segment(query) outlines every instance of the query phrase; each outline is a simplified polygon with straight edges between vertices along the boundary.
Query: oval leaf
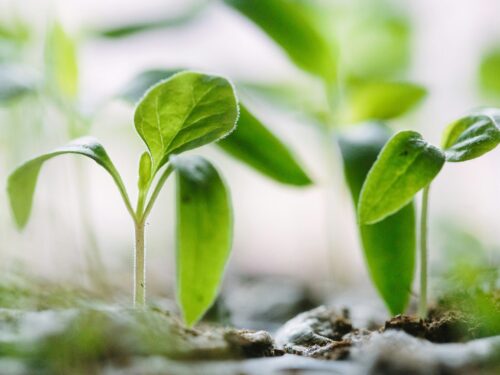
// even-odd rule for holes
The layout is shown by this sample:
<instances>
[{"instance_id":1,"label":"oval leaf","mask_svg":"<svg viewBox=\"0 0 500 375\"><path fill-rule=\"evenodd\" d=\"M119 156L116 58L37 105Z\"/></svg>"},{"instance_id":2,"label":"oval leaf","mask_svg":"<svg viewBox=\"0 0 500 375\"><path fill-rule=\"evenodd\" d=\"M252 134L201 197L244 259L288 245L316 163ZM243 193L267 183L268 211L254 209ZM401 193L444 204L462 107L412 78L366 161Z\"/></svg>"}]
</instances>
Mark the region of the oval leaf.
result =
<instances>
[{"instance_id":1,"label":"oval leaf","mask_svg":"<svg viewBox=\"0 0 500 375\"><path fill-rule=\"evenodd\" d=\"M364 256L370 276L376 288L382 297L392 315L403 313L406 309L410 298L410 292L415 270L416 240L415 211L412 202L395 214L373 225L360 225L359 227ZM390 136L390 132L387 127L380 123L367 123L350 129L339 136L339 143L344 164L344 171L355 205L357 204L362 185L368 172L375 161L380 151Z\"/></svg>"},{"instance_id":2,"label":"oval leaf","mask_svg":"<svg viewBox=\"0 0 500 375\"><path fill-rule=\"evenodd\" d=\"M177 295L185 322L190 326L197 322L214 302L222 279L226 263L230 253L232 242L232 211L229 194L224 183L216 169L206 159L196 156L170 158L177 174Z\"/></svg>"},{"instance_id":3,"label":"oval leaf","mask_svg":"<svg viewBox=\"0 0 500 375\"><path fill-rule=\"evenodd\" d=\"M240 107L240 115L236 130L227 137L218 143L221 148L232 156L246 163L257 170L279 182L291 185L302 186L308 185L312 182L292 154L282 142L276 137L256 118L242 105Z\"/></svg>"},{"instance_id":4,"label":"oval leaf","mask_svg":"<svg viewBox=\"0 0 500 375\"><path fill-rule=\"evenodd\" d=\"M484 109L458 120L450 125L445 131L443 138L443 148L445 152L446 160L450 162L460 162L476 158L494 149L500 142L500 131L499 127L500 121L500 110L491 108L492 109Z\"/></svg>"},{"instance_id":5,"label":"oval leaf","mask_svg":"<svg viewBox=\"0 0 500 375\"><path fill-rule=\"evenodd\" d=\"M169 155L198 147L217 140L231 132L234 128L238 117L238 105L233 87L229 81L221 77L207 75L191 72L183 72L173 76L167 80L159 83L150 89L139 103L134 118L136 130L145 142L151 154L153 162L153 171L156 172L168 159Z\"/></svg>"},{"instance_id":6,"label":"oval leaf","mask_svg":"<svg viewBox=\"0 0 500 375\"><path fill-rule=\"evenodd\" d=\"M426 94L426 90L421 86L415 84L402 82L370 82L354 87L346 100L347 104L343 111L343 121L350 123L371 120L386 120L398 117L412 109L423 100Z\"/></svg>"},{"instance_id":7,"label":"oval leaf","mask_svg":"<svg viewBox=\"0 0 500 375\"><path fill-rule=\"evenodd\" d=\"M419 133L412 131L402 131L393 136L384 147L369 173L361 191L358 212L360 224L373 224L393 214L409 203L417 192L429 184L440 171L445 161L445 156L439 149L426 142Z\"/></svg>"},{"instance_id":8,"label":"oval leaf","mask_svg":"<svg viewBox=\"0 0 500 375\"><path fill-rule=\"evenodd\" d=\"M226 3L237 10L255 23L275 41L289 56L297 66L306 71L322 78L329 83L336 80L336 59L331 47L324 39L313 21L306 16L306 12L298 3L287 0L268 0L264 1L246 0L225 0Z\"/></svg>"},{"instance_id":9,"label":"oval leaf","mask_svg":"<svg viewBox=\"0 0 500 375\"><path fill-rule=\"evenodd\" d=\"M33 159L25 163L18 168L8 177L7 190L11 206L16 223L19 228L23 228L29 219L32 206L33 197L39 173L44 162L59 155L68 154L78 154L91 158L108 171L123 194L125 189L121 178L102 145L96 139L89 137L85 137L76 140L67 145Z\"/></svg>"}]
</instances>

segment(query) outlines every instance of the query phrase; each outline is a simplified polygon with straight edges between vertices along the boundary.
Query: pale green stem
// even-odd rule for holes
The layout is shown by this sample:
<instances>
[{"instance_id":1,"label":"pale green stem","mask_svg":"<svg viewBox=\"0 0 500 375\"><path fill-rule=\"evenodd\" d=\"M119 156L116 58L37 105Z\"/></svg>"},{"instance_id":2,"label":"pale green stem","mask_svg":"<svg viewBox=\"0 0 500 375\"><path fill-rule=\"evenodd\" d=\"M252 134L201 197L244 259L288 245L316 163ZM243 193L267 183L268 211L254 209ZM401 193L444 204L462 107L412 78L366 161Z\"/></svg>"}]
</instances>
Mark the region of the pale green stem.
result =
<instances>
[{"instance_id":1,"label":"pale green stem","mask_svg":"<svg viewBox=\"0 0 500 375\"><path fill-rule=\"evenodd\" d=\"M420 223L420 284L419 315L422 319L425 319L427 312L427 284L428 250L428 226L427 222L428 216L428 211L429 193L430 185L423 189Z\"/></svg>"},{"instance_id":2,"label":"pale green stem","mask_svg":"<svg viewBox=\"0 0 500 375\"><path fill-rule=\"evenodd\" d=\"M139 192L136 212L131 214L134 218L135 236L134 269L134 293L133 302L135 307L143 307L146 302L146 260L145 237L145 222L163 186L173 169L169 164L158 181L154 190L145 208L145 200L149 190L150 184ZM126 205L129 209L130 204Z\"/></svg>"},{"instance_id":3,"label":"pale green stem","mask_svg":"<svg viewBox=\"0 0 500 375\"><path fill-rule=\"evenodd\" d=\"M144 221L135 221L135 242L134 265L134 284L133 301L134 307L144 307L146 300L146 278L145 245L145 225Z\"/></svg>"}]
</instances>

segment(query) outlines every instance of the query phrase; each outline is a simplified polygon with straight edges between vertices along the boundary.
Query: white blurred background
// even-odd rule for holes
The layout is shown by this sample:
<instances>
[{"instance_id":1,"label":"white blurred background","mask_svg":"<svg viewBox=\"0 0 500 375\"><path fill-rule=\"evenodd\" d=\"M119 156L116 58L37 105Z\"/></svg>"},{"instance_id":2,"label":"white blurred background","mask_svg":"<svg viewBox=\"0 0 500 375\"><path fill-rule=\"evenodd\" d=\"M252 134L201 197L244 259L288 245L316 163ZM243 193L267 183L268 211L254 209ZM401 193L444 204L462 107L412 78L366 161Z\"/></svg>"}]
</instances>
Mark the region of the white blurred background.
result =
<instances>
[{"instance_id":1,"label":"white blurred background","mask_svg":"<svg viewBox=\"0 0 500 375\"><path fill-rule=\"evenodd\" d=\"M51 20L59 19L70 34L79 38L81 105L87 111L98 111L91 133L100 139L123 176L131 195L135 196L137 161L145 146L135 134L132 108L112 98L135 74L146 69L185 67L221 74L238 81L311 81L310 77L294 68L280 49L255 26L216 0L190 22L174 27L151 31L118 40L91 38L88 33L101 28L177 15L194 5L196 1L165 0L121 1L73 0L0 0L0 20L17 17L31 24L40 40L31 51L34 70L41 53L44 29ZM291 275L317 285L340 287L367 284L367 275L358 241L352 204L343 180L340 161L328 162L321 148L321 135L298 113L290 113L258 100L252 103L261 119L292 148L316 183L311 187L301 189L280 185L228 157L212 146L194 152L207 155L223 172L231 188L235 214L235 235L233 253L228 270L229 274L252 273L269 273ZM89 161L66 157L47 163L40 176L30 223L21 234L14 228L4 191L6 175L27 157L67 142L60 115L43 113L43 124L23 124L23 148L4 143L0 152L1 267L5 273L17 269L56 280L86 283L85 250L89 245L81 219L76 175L73 167L79 163L84 169L87 181L84 188L91 192L85 206L92 218L92 228L109 276L117 287L126 291L131 284L133 226L111 180L105 172ZM433 143L439 144L441 131L447 124L474 107L489 104L478 95L476 82L479 62L484 51L493 45L500 44L500 3L496 0L405 0L397 3L409 15L412 26L412 60L408 78L427 87L429 94L423 104L409 116L394 122L397 128L415 128ZM499 245L500 193L500 150L460 165L447 165L434 184L431 199L431 251L438 251L432 244L444 221L466 228L492 247ZM149 220L147 230L149 286L160 294L172 289L174 278L174 188L171 181L163 192ZM22 118L27 113L14 113L0 108L0 130L5 134L12 131L13 117Z\"/></svg>"}]
</instances>

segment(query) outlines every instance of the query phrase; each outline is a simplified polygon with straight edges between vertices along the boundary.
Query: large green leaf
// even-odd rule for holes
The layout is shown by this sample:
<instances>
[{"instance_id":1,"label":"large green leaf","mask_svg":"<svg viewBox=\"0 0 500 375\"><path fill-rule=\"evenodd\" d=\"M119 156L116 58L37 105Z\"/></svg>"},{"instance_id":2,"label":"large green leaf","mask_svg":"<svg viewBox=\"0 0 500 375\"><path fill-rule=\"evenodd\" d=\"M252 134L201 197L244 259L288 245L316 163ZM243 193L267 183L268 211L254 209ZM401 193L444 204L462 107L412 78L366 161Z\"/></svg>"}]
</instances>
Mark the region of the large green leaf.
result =
<instances>
[{"instance_id":1,"label":"large green leaf","mask_svg":"<svg viewBox=\"0 0 500 375\"><path fill-rule=\"evenodd\" d=\"M409 203L417 192L428 185L440 171L445 161L445 156L439 149L426 142L419 133L412 131L401 131L395 135L387 142L367 176L366 180L361 191L358 212L360 224L373 224L393 214Z\"/></svg>"},{"instance_id":2,"label":"large green leaf","mask_svg":"<svg viewBox=\"0 0 500 375\"><path fill-rule=\"evenodd\" d=\"M481 90L485 95L490 96L496 98L500 97L500 48L497 48L487 52L483 57L480 64L479 71L479 85Z\"/></svg>"},{"instance_id":3,"label":"large green leaf","mask_svg":"<svg viewBox=\"0 0 500 375\"><path fill-rule=\"evenodd\" d=\"M75 42L65 31L60 24L54 24L48 31L45 49L47 82L48 86L55 90L58 95L71 98L75 98L78 92L78 64L76 46Z\"/></svg>"},{"instance_id":4,"label":"large green leaf","mask_svg":"<svg viewBox=\"0 0 500 375\"><path fill-rule=\"evenodd\" d=\"M346 105L343 111L343 121L350 123L371 120L388 120L400 116L415 107L426 96L426 90L421 86L412 83L402 82L368 82L362 84L356 85L347 96L346 101Z\"/></svg>"},{"instance_id":5,"label":"large green leaf","mask_svg":"<svg viewBox=\"0 0 500 375\"><path fill-rule=\"evenodd\" d=\"M475 112L470 115L460 119L451 124L444 132L442 146L445 152L446 160L450 162L460 162L476 158L494 149L500 142L500 131L499 127L500 121L500 109L490 108Z\"/></svg>"},{"instance_id":6,"label":"large green leaf","mask_svg":"<svg viewBox=\"0 0 500 375\"><path fill-rule=\"evenodd\" d=\"M313 20L307 16L307 12L296 2L288 0L225 0L226 3L236 9L256 24L272 38L286 52L296 65L308 72L323 78L326 82L330 83L336 79L336 56L317 28Z\"/></svg>"},{"instance_id":7,"label":"large green leaf","mask_svg":"<svg viewBox=\"0 0 500 375\"><path fill-rule=\"evenodd\" d=\"M360 233L365 259L372 281L392 314L404 313L409 301L411 286L414 278L416 243L416 231L414 205L410 203L395 214L373 225L359 225ZM390 131L382 123L367 123L349 129L340 134L339 142L344 164L344 171L355 205L357 205L362 185L368 172L375 161L380 151L390 136Z\"/></svg>"},{"instance_id":8,"label":"large green leaf","mask_svg":"<svg viewBox=\"0 0 500 375\"><path fill-rule=\"evenodd\" d=\"M232 243L232 211L229 194L224 183L216 169L206 160L198 156L171 157L172 164L177 173L177 295L185 322L190 326L197 322L212 304L216 297L230 252Z\"/></svg>"},{"instance_id":9,"label":"large green leaf","mask_svg":"<svg viewBox=\"0 0 500 375\"><path fill-rule=\"evenodd\" d=\"M78 154L91 158L108 171L119 188L121 193L126 195L124 186L121 178L102 145L96 139L89 137L85 137L76 140L65 146L30 160L19 167L9 176L7 186L8 195L16 223L19 228L23 228L29 219L32 206L33 198L34 193L39 173L44 162L59 155L68 154Z\"/></svg>"},{"instance_id":10,"label":"large green leaf","mask_svg":"<svg viewBox=\"0 0 500 375\"><path fill-rule=\"evenodd\" d=\"M232 156L244 162L264 174L280 182L291 185L302 186L311 184L311 180L305 172L292 154L282 142L277 138L255 117L242 105L240 107L240 116L236 130L227 137L219 142L218 145Z\"/></svg>"},{"instance_id":11,"label":"large green leaf","mask_svg":"<svg viewBox=\"0 0 500 375\"><path fill-rule=\"evenodd\" d=\"M238 105L233 87L229 81L221 77L205 75L200 73L188 72L183 72L175 75L151 88L139 103L134 118L136 130L145 142L151 154L153 162L153 170L157 171L168 159L169 155L198 147L217 140L228 134L234 129L238 116Z\"/></svg>"}]
</instances>

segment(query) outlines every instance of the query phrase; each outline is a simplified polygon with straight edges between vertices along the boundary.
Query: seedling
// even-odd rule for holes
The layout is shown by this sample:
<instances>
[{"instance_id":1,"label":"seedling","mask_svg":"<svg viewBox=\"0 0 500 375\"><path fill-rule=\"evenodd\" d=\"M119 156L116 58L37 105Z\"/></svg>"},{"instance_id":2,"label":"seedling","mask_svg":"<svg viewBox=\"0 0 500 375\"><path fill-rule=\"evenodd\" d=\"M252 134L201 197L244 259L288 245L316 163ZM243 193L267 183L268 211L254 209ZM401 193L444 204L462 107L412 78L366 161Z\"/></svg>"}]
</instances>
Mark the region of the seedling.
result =
<instances>
[{"instance_id":1,"label":"seedling","mask_svg":"<svg viewBox=\"0 0 500 375\"><path fill-rule=\"evenodd\" d=\"M15 220L19 228L23 228L29 219L35 187L40 170L44 162L56 156L67 154L77 154L91 158L109 173L117 186L135 228L134 281L133 301L135 307L145 306L146 289L145 223L166 180L175 170L177 177L177 297L185 320L188 325L194 324L210 306L215 298L231 248L232 234L232 213L229 195L226 186L217 170L204 158L197 156L177 156L183 152L217 141L228 134L234 129L238 116L238 104L232 84L224 78L192 72L181 72L154 86L145 94L136 107L134 119L136 131L148 147L139 160L138 199L134 210L121 177L104 148L96 139L89 137L80 138L67 145L28 161L13 172L8 179L8 193Z\"/></svg>"},{"instance_id":2,"label":"seedling","mask_svg":"<svg viewBox=\"0 0 500 375\"><path fill-rule=\"evenodd\" d=\"M358 209L359 226L372 225L398 212L410 203L418 192L422 190L422 199L420 219L420 288L419 313L421 317L425 317L427 312L427 303L428 211L430 184L436 177L446 162L461 162L477 158L495 148L500 142L500 110L489 108L476 111L467 116L452 123L444 132L441 149L431 145L418 133L413 131L402 131L393 136L385 145L367 176L361 191ZM398 269L401 265L394 261L393 268Z\"/></svg>"},{"instance_id":3,"label":"seedling","mask_svg":"<svg viewBox=\"0 0 500 375\"><path fill-rule=\"evenodd\" d=\"M381 4L322 2L318 4L280 0L254 1L249 0L224 0L226 4L254 23L274 41L297 67L308 73L321 84L311 79L311 87L295 89L295 93L287 87L264 86L259 90L268 98L278 98L278 102L287 102L289 108L295 111L300 107L318 126L327 165L336 164L332 159L341 154L347 184L356 206L362 184L381 147L391 135L391 130L378 122L382 120L394 120L416 107L426 95L426 90L422 86L409 82L399 81L401 74L393 74L404 68L408 60L409 42L409 26L405 17L401 17L395 12L386 17L366 18L366 6L376 6L379 16ZM404 312L409 301L415 263L416 244L415 215L413 203L408 203L407 207L392 217L371 226L360 226L360 235L368 270L376 288L382 296L390 312L395 315ZM330 191L325 198L328 209L327 218L331 217L335 202ZM394 273L394 259L401 267ZM310 99L315 93L318 99L312 104ZM339 7L334 12L331 7ZM330 252L336 249L331 245ZM344 11L352 5L349 12Z\"/></svg>"}]
</instances>

